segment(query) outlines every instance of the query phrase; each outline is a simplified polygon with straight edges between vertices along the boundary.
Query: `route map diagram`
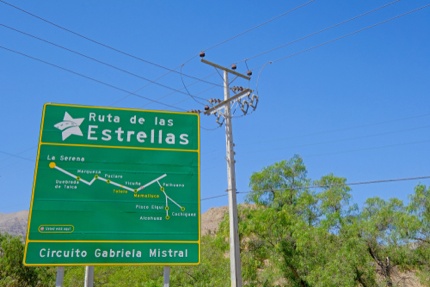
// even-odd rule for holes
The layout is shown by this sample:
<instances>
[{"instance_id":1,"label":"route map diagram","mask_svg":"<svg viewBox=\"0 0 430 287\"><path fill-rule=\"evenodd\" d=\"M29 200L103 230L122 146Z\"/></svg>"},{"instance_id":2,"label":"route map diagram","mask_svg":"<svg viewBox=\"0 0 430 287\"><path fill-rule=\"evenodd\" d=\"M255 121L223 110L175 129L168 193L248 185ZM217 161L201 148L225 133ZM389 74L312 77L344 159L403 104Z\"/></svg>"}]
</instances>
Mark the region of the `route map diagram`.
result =
<instances>
[{"instance_id":1,"label":"route map diagram","mask_svg":"<svg viewBox=\"0 0 430 287\"><path fill-rule=\"evenodd\" d=\"M118 187L124 189L128 190L134 193L137 193L142 190L151 185L157 183L160 189L160 191L165 197L165 208L166 214L165 219L168 220L170 219L169 211L170 209L169 205L169 201L176 205L181 211L185 211L187 209L179 204L169 196L167 194L165 188L161 185L160 180L166 177L168 174L164 174L156 178L137 188L133 188L116 182L106 178L100 176L100 175L96 174L91 181L87 181L76 175L60 167L54 162L50 162L49 165L50 168L55 169L73 178L78 181L90 186L97 180L103 181L107 183Z\"/></svg>"},{"instance_id":2,"label":"route map diagram","mask_svg":"<svg viewBox=\"0 0 430 287\"><path fill-rule=\"evenodd\" d=\"M67 146L45 144L41 146L37 173L40 179L35 186L35 199L33 203L33 214L37 216L32 221L30 238L37 240L48 238L63 238L67 240L89 239L98 240L156 240L161 237L171 240L198 239L200 233L193 231L199 228L199 199L197 191L199 179L195 171L198 161L198 154L191 152L178 152L151 150L108 148L99 149L95 147ZM57 234L49 231L51 226L61 227L64 232Z\"/></svg>"}]
</instances>

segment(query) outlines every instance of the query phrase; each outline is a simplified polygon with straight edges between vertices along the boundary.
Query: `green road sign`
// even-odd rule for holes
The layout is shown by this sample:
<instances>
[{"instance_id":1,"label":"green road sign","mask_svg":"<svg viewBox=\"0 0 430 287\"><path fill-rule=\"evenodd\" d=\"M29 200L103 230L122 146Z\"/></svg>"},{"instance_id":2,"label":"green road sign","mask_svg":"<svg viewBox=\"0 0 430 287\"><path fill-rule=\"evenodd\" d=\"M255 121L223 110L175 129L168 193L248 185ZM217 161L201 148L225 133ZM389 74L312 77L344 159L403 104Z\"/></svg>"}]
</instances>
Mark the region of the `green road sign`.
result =
<instances>
[{"instance_id":1,"label":"green road sign","mask_svg":"<svg viewBox=\"0 0 430 287\"><path fill-rule=\"evenodd\" d=\"M198 114L69 105L45 104L43 113L31 203L24 261L25 265L56 265L149 264L190 265L200 263L200 153L199 118Z\"/></svg>"}]
</instances>

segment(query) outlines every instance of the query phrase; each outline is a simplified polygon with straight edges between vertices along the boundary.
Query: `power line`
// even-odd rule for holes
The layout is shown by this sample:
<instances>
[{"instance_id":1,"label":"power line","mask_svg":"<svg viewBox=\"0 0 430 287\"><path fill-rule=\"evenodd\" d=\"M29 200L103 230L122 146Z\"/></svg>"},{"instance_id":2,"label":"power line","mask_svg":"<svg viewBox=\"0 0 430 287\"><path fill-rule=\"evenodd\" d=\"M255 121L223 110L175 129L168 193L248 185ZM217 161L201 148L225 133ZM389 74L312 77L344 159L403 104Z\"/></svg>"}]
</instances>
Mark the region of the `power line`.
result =
<instances>
[{"instance_id":1,"label":"power line","mask_svg":"<svg viewBox=\"0 0 430 287\"><path fill-rule=\"evenodd\" d=\"M247 58L241 61L247 61L261 56L272 52L279 49L286 47L314 36L329 30L345 24L352 21L377 11L392 5L400 1L401 0L397 0L388 3L376 8L355 16L346 20L340 22L322 29L299 38L289 42L281 45L262 52L253 56Z\"/></svg>"},{"instance_id":2,"label":"power line","mask_svg":"<svg viewBox=\"0 0 430 287\"><path fill-rule=\"evenodd\" d=\"M182 80L183 76L213 85L220 86L220 85L192 76L183 73L181 69L180 73L174 69L171 69L161 65L154 63L133 55L108 45L95 40L79 33L71 30L19 7L3 0L0 0L2 3L29 15L53 26L79 37L96 44L119 53L143 62L147 63L174 73L180 74ZM125 70L106 63L67 48L48 41L5 25L2 25L5 27L47 43L66 50L110 67L123 72L145 80L153 84L157 84L166 88L173 89L165 85L160 84L155 80L151 80L140 76ZM226 43L263 26L289 14L296 10L297 10L310 4L316 0L311 0L270 19L264 22L246 30L238 34L208 48L207 51ZM190 94L192 93L185 93L176 89L175 91L190 96L194 101L196 97ZM164 74L163 76L157 79L157 80L165 76ZM184 64L180 66L183 67Z\"/></svg>"},{"instance_id":3,"label":"power line","mask_svg":"<svg viewBox=\"0 0 430 287\"><path fill-rule=\"evenodd\" d=\"M312 0L307 2L293 8L287 11L264 22L250 28L233 36L214 45L208 48L204 50L207 51L215 48L226 43L246 34L261 27L270 23L293 12L310 4L316 1L317 0Z\"/></svg>"},{"instance_id":4,"label":"power line","mask_svg":"<svg viewBox=\"0 0 430 287\"><path fill-rule=\"evenodd\" d=\"M276 139L275 140L279 140L280 141L285 140L289 140L313 136L324 134L328 134L333 133L348 131L356 129L371 127L376 126L383 125L395 122L421 118L430 116L429 112L428 114L424 114L404 117L395 119L391 119L383 121L371 123L360 125L353 126L337 129L318 131L294 137L284 137ZM266 141L259 141L262 142L268 142L269 140L264 140ZM275 141L270 139L270 143L271 142Z\"/></svg>"},{"instance_id":5,"label":"power line","mask_svg":"<svg viewBox=\"0 0 430 287\"><path fill-rule=\"evenodd\" d=\"M180 69L181 77L181 81L183 85L183 86L187 93L193 100L199 104L203 105L205 104L197 100L198 97L191 94L188 89L187 86L186 86L182 75L184 74L182 72L183 68L183 64ZM207 101L208 100L204 99L203 100ZM199 98L201 99L203 98Z\"/></svg>"},{"instance_id":6,"label":"power line","mask_svg":"<svg viewBox=\"0 0 430 287\"><path fill-rule=\"evenodd\" d=\"M311 157L322 156L333 155L349 153L353 152L366 151L373 150L390 148L399 146L412 145L427 143L429 143L430 141L430 140L426 140L422 141L418 141L405 143L400 143L396 144L386 145L374 147L370 147L358 149L346 150L342 151L330 152L322 154L319 154L307 155L307 157Z\"/></svg>"},{"instance_id":7,"label":"power line","mask_svg":"<svg viewBox=\"0 0 430 287\"><path fill-rule=\"evenodd\" d=\"M224 40L205 49L203 50L207 51L215 48L235 39L244 35L254 30L259 28L276 20L287 15L316 1L317 0L311 0L307 2L293 8L287 11L264 22L250 28L231 37ZM182 69L185 65L186 64L197 57L197 55L194 55L194 56L187 60L177 68L176 67L175 72L179 67L181 70L181 76L182 74ZM160 77L161 78L170 73L167 73ZM192 95L190 93L189 96L194 99Z\"/></svg>"},{"instance_id":8,"label":"power line","mask_svg":"<svg viewBox=\"0 0 430 287\"><path fill-rule=\"evenodd\" d=\"M316 154L305 154L304 157L309 158L314 157L329 156L342 154L353 153L368 151L384 149L396 147L400 146L413 145L426 144L430 142L430 140L421 140L423 141L418 141L403 143L401 143L386 145L369 147L354 149L338 151L328 152ZM279 149L273 149L273 148L270 150L282 150L281 148ZM279 157L279 152L278 155Z\"/></svg>"},{"instance_id":9,"label":"power line","mask_svg":"<svg viewBox=\"0 0 430 287\"><path fill-rule=\"evenodd\" d=\"M53 26L67 32L86 40L103 47L121 54L140 61L168 71L173 73L180 74L179 72L175 70L156 63L152 62L131 54L108 45L71 30L53 22L21 8L17 6L7 2L3 0L0 0L0 2L35 18ZM184 74L184 76L189 78L213 85L218 85L208 81L206 81L194 76Z\"/></svg>"},{"instance_id":10,"label":"power line","mask_svg":"<svg viewBox=\"0 0 430 287\"><path fill-rule=\"evenodd\" d=\"M350 186L367 185L385 183L397 182L406 181L412 181L419 180L430 179L430 175L428 176L424 176L410 177L402 178L386 179L367 181L352 182L350 183L346 182L345 185ZM322 185L310 185L312 186L298 187L291 187L291 189L304 189L302 188L316 189L332 187L341 186L339 185L332 185L328 186ZM201 201L209 200L227 196L227 193L223 194L222 194L205 198L202 198ZM252 192L254 191L245 191L239 192L239 191L236 193L241 194L247 194ZM258 190L261 192L267 192L270 190ZM277 191L283 191L281 190L274 190Z\"/></svg>"},{"instance_id":11,"label":"power line","mask_svg":"<svg viewBox=\"0 0 430 287\"><path fill-rule=\"evenodd\" d=\"M31 34L17 29L0 23L0 26L32 38L51 45L58 48L65 50L69 52L85 58L108 67L124 73L146 81L159 86L188 96L189 94L180 90L171 87L145 77L139 75L129 71L105 62L79 52L68 48ZM182 78L182 73L181 76Z\"/></svg>"},{"instance_id":12,"label":"power line","mask_svg":"<svg viewBox=\"0 0 430 287\"><path fill-rule=\"evenodd\" d=\"M202 200L200 201L204 201L214 199L228 196L228 194L226 193L225 194L214 196L200 199ZM238 194L241 192L237 192Z\"/></svg>"},{"instance_id":13,"label":"power line","mask_svg":"<svg viewBox=\"0 0 430 287\"><path fill-rule=\"evenodd\" d=\"M365 27L355 31L336 38L330 40L309 48L300 51L283 57L281 57L275 60L271 61L271 63L274 63L285 60L292 57L302 54L321 47L334 42L338 41L347 37L352 36L361 32L389 22L410 14L417 12L426 8L430 6L430 4L425 5L404 13L398 15L382 21Z\"/></svg>"},{"instance_id":14,"label":"power line","mask_svg":"<svg viewBox=\"0 0 430 287\"><path fill-rule=\"evenodd\" d=\"M430 116L430 114L420 114L422 115L417 115L393 119L372 123L354 126L346 127L345 128L328 130L318 131L312 133L290 137L283 137L271 139L255 141L254 144L260 145L260 144L268 142L279 142L315 136L317 135L334 133L347 131L380 125L401 121L416 119ZM430 127L429 125L424 126L381 133L362 136L358 137L350 138L346 138L342 139L323 142L318 142L303 144L304 145L289 146L288 148L306 147L307 146L324 144L340 142L354 140L364 138L373 137L403 132L407 132L416 130L421 129L426 129ZM357 151L365 150L377 149L401 145L417 144L429 142L427 141L423 141L421 142L413 142L394 145L374 147L370 148L361 149ZM246 152L260 152L261 150L256 149L254 150L249 150ZM357 150L348 150L350 151L339 152L333 154L352 152ZM271 148L271 150L282 150L286 148ZM248 148L251 144L247 144Z\"/></svg>"},{"instance_id":15,"label":"power line","mask_svg":"<svg viewBox=\"0 0 430 287\"><path fill-rule=\"evenodd\" d=\"M94 43L101 46L109 49L132 58L155 66L167 70L168 72L154 80L151 80L140 76L125 70L103 62L91 57L89 57L81 53L73 51L67 48L48 41L27 33L18 30L10 27L6 27L12 29L16 31L58 47L69 51L92 60L123 72L145 80L150 83L155 84L185 95L190 96L194 100L199 97L193 96L187 91L187 93L181 91L162 84L157 83L159 80L167 75L172 72L179 74L181 78L186 77L196 80L196 81L206 83L215 86L221 87L223 86L200 78L185 74L186 73L176 71L176 69L171 69L155 63L146 60L128 53L120 50L113 47L92 39L79 33L73 31L55 23L7 2L3 0L0 0L3 3L22 12L27 14L40 20L72 34ZM138 89L138 91L148 86L148 84ZM131 93L129 94L135 95L135 93ZM206 99L200 98L202 100Z\"/></svg>"},{"instance_id":16,"label":"power line","mask_svg":"<svg viewBox=\"0 0 430 287\"><path fill-rule=\"evenodd\" d=\"M208 88L198 92L196 95L200 95L203 94L212 89L216 87L212 86ZM163 96L159 97L158 100L160 100L169 96L175 93L173 90L172 92L168 93ZM130 95L125 95L125 96L117 100L113 103L111 104L115 104L127 98ZM188 87L192 86L198 83L198 81L195 81L189 84L188 83ZM141 90L147 86L147 85L137 89L134 91L135 93ZM194 97L207 101L206 99L202 98L203 97L194 96ZM143 108L147 106L147 104L146 106L145 104L140 107ZM156 81L163 77L162 75L161 77L157 78ZM185 93L183 92L181 91L181 93ZM203 77L206 78L207 76ZM202 104L201 102L200 104Z\"/></svg>"},{"instance_id":17,"label":"power line","mask_svg":"<svg viewBox=\"0 0 430 287\"><path fill-rule=\"evenodd\" d=\"M281 57L275 60L264 63L260 68L257 78L256 85L256 90L258 94L258 87L260 78L263 71L267 66L267 65L282 61L319 48L331 43L338 41L347 37L352 36L361 32L375 27L397 19L410 14L417 12L426 8L430 6L430 4L425 5L404 13L385 20L374 24L360 29L348 34L341 36L311 47L283 57ZM285 46L293 43L303 38L300 38L289 43L285 44ZM253 57L261 56L259 54ZM386 5L391 5L391 2ZM305 36L305 38L309 36ZM318 33L320 32L315 32Z\"/></svg>"},{"instance_id":18,"label":"power line","mask_svg":"<svg viewBox=\"0 0 430 287\"><path fill-rule=\"evenodd\" d=\"M23 153L31 149L34 149L32 148L28 148L30 149L26 149L26 150L21 152L17 154L14 154L3 151L0 150L0 153L3 154L10 156L8 157L13 157L28 161L34 162L34 159L32 159L20 156L19 154Z\"/></svg>"},{"instance_id":19,"label":"power line","mask_svg":"<svg viewBox=\"0 0 430 287\"><path fill-rule=\"evenodd\" d=\"M265 25L270 23L293 12L310 4L316 1L317 0L311 0L307 2L293 8L277 16L273 17L266 21L257 25L247 29L218 43L211 46L205 49L204 50L204 51L208 51L213 49L226 43L242 36ZM185 61L182 65L186 64L197 57L197 55L196 55Z\"/></svg>"},{"instance_id":20,"label":"power line","mask_svg":"<svg viewBox=\"0 0 430 287\"><path fill-rule=\"evenodd\" d=\"M426 129L430 128L429 124L428 126L424 126L411 128L399 130L374 134L359 136L331 140L320 142L315 142L300 144L294 146L290 146L281 148L274 148L270 149L273 151L276 150L280 150L288 148L289 149L299 148L312 146L319 145L323 145L336 143L348 141L355 141L360 139L364 139L374 137L378 137L390 135L400 133L414 131L422 129ZM273 139L269 142L282 141L282 139L281 139ZM252 151L247 151L250 152L257 152L261 150L250 150ZM414 144L416 143L415 141Z\"/></svg>"},{"instance_id":21,"label":"power line","mask_svg":"<svg viewBox=\"0 0 430 287\"><path fill-rule=\"evenodd\" d=\"M312 0L305 3L295 7L283 13L255 26L250 28L231 37L207 48L207 49L204 50L207 51L215 48L226 43L246 34L252 31L272 22L293 12L294 11L304 7L317 0ZM183 81L182 75L182 70L185 65L186 64L197 57L197 54L186 61L175 69L173 70L176 71L179 67L181 76L182 83ZM189 94L190 97L194 100L194 96L189 93L184 83L184 88L186 89ZM169 74L169 72L165 74L158 78L159 79ZM200 102L196 101L200 104L202 104ZM3 0L0 0L1 1L3 2Z\"/></svg>"},{"instance_id":22,"label":"power line","mask_svg":"<svg viewBox=\"0 0 430 287\"><path fill-rule=\"evenodd\" d=\"M171 105L155 100L149 98L116 86L102 81L80 73L67 68L62 67L58 65L54 64L33 56L2 46L0 46L0 48L1 48L10 52L23 56L31 59L62 70L78 76L98 83L116 90L129 94L133 95L137 97L145 99L151 102L159 104L173 109L185 111L185 110L172 105Z\"/></svg>"},{"instance_id":23,"label":"power line","mask_svg":"<svg viewBox=\"0 0 430 287\"><path fill-rule=\"evenodd\" d=\"M347 185L364 185L373 184L386 183L393 182L406 181L419 180L426 179L430 179L430 176L420 176L416 177L400 178L391 179L375 180L371 181L367 181L357 182L347 183Z\"/></svg>"}]
</instances>

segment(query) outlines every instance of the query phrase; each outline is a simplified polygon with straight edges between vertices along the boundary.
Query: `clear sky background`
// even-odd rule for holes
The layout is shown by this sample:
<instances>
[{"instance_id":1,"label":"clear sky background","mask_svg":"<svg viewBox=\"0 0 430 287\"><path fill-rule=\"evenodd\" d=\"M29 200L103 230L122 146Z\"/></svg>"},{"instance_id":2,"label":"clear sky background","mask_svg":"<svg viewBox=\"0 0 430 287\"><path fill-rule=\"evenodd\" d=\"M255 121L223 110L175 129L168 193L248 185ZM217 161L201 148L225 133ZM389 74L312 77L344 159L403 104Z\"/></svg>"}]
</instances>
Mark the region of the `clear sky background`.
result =
<instances>
[{"instance_id":1,"label":"clear sky background","mask_svg":"<svg viewBox=\"0 0 430 287\"><path fill-rule=\"evenodd\" d=\"M177 111L202 110L209 98L223 98L222 79L215 69L200 62L199 51L205 51L207 60L226 66L236 63L241 74L252 69L253 75L250 81L238 79L232 84L251 88L259 98L257 109L245 115L236 107L233 122L236 162L238 201L243 202L249 189L248 183L252 173L281 160L288 160L297 153L303 158L310 178L317 179L330 173L347 179L352 188L353 202L361 205L368 197L399 198L405 201L418 183L430 185L430 1L381 1L308 0L279 1L34 1L0 0L0 135L0 213L9 213L29 208L43 103L59 103ZM225 129L217 124L215 117L201 115L201 185L202 211L227 204L227 176L225 154Z\"/></svg>"}]
</instances>

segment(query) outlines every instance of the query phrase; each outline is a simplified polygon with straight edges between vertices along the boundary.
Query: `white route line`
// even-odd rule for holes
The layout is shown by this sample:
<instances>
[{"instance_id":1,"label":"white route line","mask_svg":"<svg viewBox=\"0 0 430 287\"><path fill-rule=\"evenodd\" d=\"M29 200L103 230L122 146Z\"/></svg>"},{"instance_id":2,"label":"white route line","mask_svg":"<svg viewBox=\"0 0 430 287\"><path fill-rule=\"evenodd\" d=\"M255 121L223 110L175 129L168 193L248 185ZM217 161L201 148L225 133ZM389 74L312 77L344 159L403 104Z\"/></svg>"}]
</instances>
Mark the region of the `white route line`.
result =
<instances>
[{"instance_id":1,"label":"white route line","mask_svg":"<svg viewBox=\"0 0 430 287\"><path fill-rule=\"evenodd\" d=\"M171 201L180 208L182 208L182 206L181 206L177 203L165 193L164 189L161 184L157 181L158 185L159 183L160 188L165 196L166 196L166 206L168 205L167 203L167 199L169 199Z\"/></svg>"},{"instance_id":2,"label":"white route line","mask_svg":"<svg viewBox=\"0 0 430 287\"><path fill-rule=\"evenodd\" d=\"M137 189L139 191L148 186L153 184L153 183L157 182L160 186L161 187L160 183L158 181L163 178L167 176L167 174L164 174L148 183L142 186Z\"/></svg>"},{"instance_id":3,"label":"white route line","mask_svg":"<svg viewBox=\"0 0 430 287\"><path fill-rule=\"evenodd\" d=\"M67 175L71 176L72 177L76 178L77 177L73 174L57 166L54 167L54 168L66 174Z\"/></svg>"},{"instance_id":4,"label":"white route line","mask_svg":"<svg viewBox=\"0 0 430 287\"><path fill-rule=\"evenodd\" d=\"M150 185L151 185L161 179L167 176L167 174L164 174L157 178L142 186L137 189L132 188L118 183L102 177L97 175L90 181L85 180L81 178L81 177L71 173L55 165L55 167L54 168L69 176L78 180L90 186L94 183L95 180L100 180L105 182L133 192L138 191L139 191Z\"/></svg>"},{"instance_id":5,"label":"white route line","mask_svg":"<svg viewBox=\"0 0 430 287\"><path fill-rule=\"evenodd\" d=\"M164 194L166 203L166 209L165 207L166 213L166 218L169 217L169 207L168 202L169 200L177 206L178 206L183 212L184 208L165 193L164 188L159 181L160 180L167 176L167 174L164 174L140 187L138 189L134 189L127 186L123 185L102 177L98 175L94 176L94 177L91 181L87 181L81 178L81 177L71 173L59 167L54 163L51 163L50 166L61 172L73 178L90 186L94 183L95 180L100 180L105 182L119 187L130 191L135 193L136 192L141 190L155 183L159 185L161 192ZM51 164L55 165L51 166Z\"/></svg>"},{"instance_id":6,"label":"white route line","mask_svg":"<svg viewBox=\"0 0 430 287\"><path fill-rule=\"evenodd\" d=\"M165 202L166 206L165 209L166 213L166 217L170 216L169 215L169 209L168 202L168 198L165 192L164 191L163 189L162 191L165 196Z\"/></svg>"},{"instance_id":7,"label":"white route line","mask_svg":"<svg viewBox=\"0 0 430 287\"><path fill-rule=\"evenodd\" d=\"M92 183L97 179L95 178L94 178L89 182L80 178L80 182L81 181L84 183L88 185L92 185Z\"/></svg>"},{"instance_id":8,"label":"white route line","mask_svg":"<svg viewBox=\"0 0 430 287\"><path fill-rule=\"evenodd\" d=\"M167 200L168 199L180 208L182 209L182 206L180 205L176 202L164 192L163 192L165 195Z\"/></svg>"},{"instance_id":9,"label":"white route line","mask_svg":"<svg viewBox=\"0 0 430 287\"><path fill-rule=\"evenodd\" d=\"M102 178L104 177L97 176L97 179L104 181L109 184L111 184L117 186L121 188L126 189L133 192L135 191L135 189L125 186L115 182L111 181L108 179ZM95 178L91 181L93 182L96 178Z\"/></svg>"}]
</instances>

